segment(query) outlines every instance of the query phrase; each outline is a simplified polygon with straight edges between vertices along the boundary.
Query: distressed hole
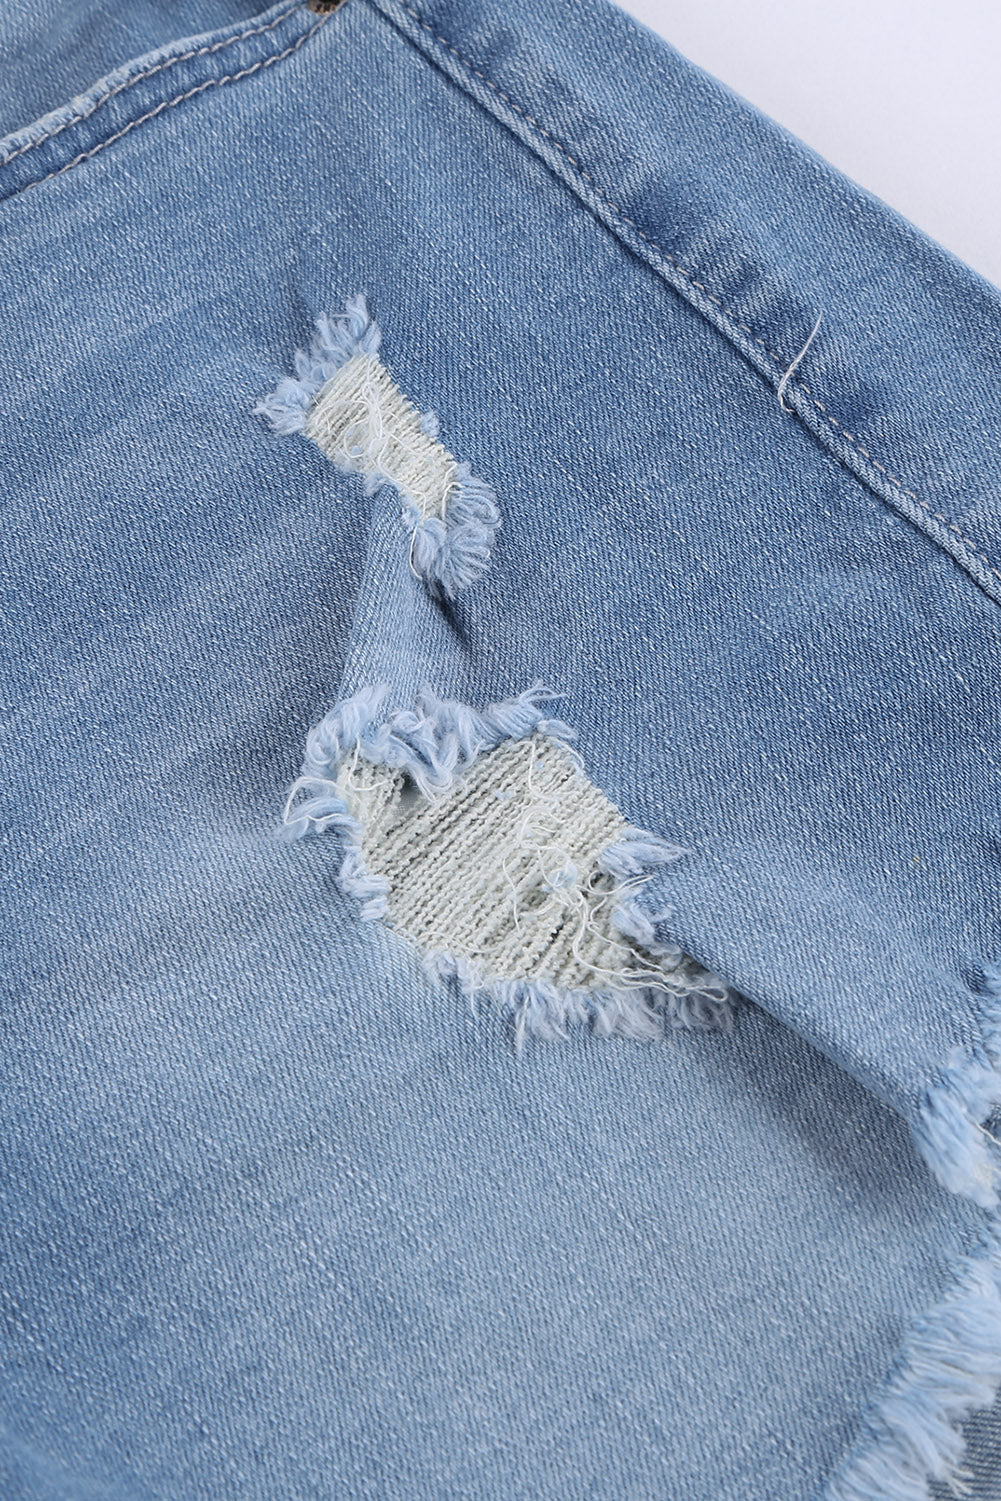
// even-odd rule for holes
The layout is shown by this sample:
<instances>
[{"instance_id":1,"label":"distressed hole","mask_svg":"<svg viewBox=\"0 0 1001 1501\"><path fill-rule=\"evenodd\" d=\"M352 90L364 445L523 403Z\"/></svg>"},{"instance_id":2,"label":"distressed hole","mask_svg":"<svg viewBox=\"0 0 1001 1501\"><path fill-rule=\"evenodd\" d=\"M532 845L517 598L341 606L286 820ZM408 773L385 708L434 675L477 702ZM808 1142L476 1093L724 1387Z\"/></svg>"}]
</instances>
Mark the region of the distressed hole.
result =
<instances>
[{"instance_id":1,"label":"distressed hole","mask_svg":"<svg viewBox=\"0 0 1001 1501\"><path fill-rule=\"evenodd\" d=\"M292 837L317 829L338 828L347 845L340 876L342 888L362 901L362 916L386 921L421 951L433 973L456 977L468 995L490 994L514 1016L519 1038L527 1031L559 1035L572 1021L589 1021L602 1031L645 1037L661 1034L665 1024L705 1028L729 1026L732 1002L726 985L662 934L664 914L648 912L642 892L657 869L685 852L629 825L614 804L588 779L564 725L542 717L540 688L481 712L425 694L415 711L383 712L385 690L366 690L338 706L310 735L303 774L292 789L285 824Z\"/></svg>"},{"instance_id":2,"label":"distressed hole","mask_svg":"<svg viewBox=\"0 0 1001 1501\"><path fill-rule=\"evenodd\" d=\"M401 521L410 534L408 556L411 569L437 595L450 599L480 576L487 565L500 516L493 490L439 441L436 414L420 411L398 385L379 355L383 334L369 314L364 297L350 298L343 313L335 319L319 317L309 350L296 354L295 376L286 378L254 408L280 433L303 433L342 471L360 476L371 491L383 484L393 486L401 500Z\"/></svg>"},{"instance_id":3,"label":"distressed hole","mask_svg":"<svg viewBox=\"0 0 1001 1501\"><path fill-rule=\"evenodd\" d=\"M457 485L457 464L451 454L421 426L421 415L396 385L385 366L374 354L358 354L352 358L323 386L308 413L303 430L338 467L392 483L406 502L413 506L421 521L444 516L448 500Z\"/></svg>"}]
</instances>

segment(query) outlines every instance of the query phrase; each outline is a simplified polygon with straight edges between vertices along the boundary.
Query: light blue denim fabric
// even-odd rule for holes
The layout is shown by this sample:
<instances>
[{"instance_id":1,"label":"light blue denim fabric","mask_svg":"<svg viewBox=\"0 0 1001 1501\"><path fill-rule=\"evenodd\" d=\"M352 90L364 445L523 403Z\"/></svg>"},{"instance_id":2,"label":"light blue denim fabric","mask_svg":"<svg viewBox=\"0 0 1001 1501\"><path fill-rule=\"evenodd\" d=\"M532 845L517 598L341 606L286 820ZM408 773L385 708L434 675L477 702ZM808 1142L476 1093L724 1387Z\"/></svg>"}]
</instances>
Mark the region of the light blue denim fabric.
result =
<instances>
[{"instance_id":1,"label":"light blue denim fabric","mask_svg":"<svg viewBox=\"0 0 1001 1501\"><path fill-rule=\"evenodd\" d=\"M22 0L0 20L2 278L5 826L0 1463L4 1501L294 1501L360 1498L599 1501L888 1501L923 1497L967 1466L972 1501L1001 1496L1001 1435L989 1407L1001 1373L1001 1252L992 1115L1001 1097L1001 499L1001 294L603 0L350 0L334 12L217 0L129 8ZM287 844L275 837L311 725L375 684L406 712L424 691L480 710L539 684L549 686L591 778L631 823L685 849L647 884L642 901L684 951L733 987L733 1030L671 1028L649 1043L578 1028L516 1048L504 1010L430 974L412 943L338 886L345 846L335 830ZM480 577L444 598L419 577L396 491L344 472L302 434L278 435L257 411L315 332L364 294L392 377L496 496L501 522Z\"/></svg>"}]
</instances>

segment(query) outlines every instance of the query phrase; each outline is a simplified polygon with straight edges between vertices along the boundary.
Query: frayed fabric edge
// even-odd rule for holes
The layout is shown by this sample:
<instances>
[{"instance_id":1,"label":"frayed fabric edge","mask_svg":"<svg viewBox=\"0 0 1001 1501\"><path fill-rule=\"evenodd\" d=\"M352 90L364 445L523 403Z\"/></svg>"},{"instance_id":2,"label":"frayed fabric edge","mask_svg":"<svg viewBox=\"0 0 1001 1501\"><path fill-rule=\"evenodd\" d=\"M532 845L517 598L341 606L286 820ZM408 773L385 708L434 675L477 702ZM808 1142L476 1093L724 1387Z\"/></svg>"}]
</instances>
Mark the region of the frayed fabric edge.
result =
<instances>
[{"instance_id":1,"label":"frayed fabric edge","mask_svg":"<svg viewBox=\"0 0 1001 1501\"><path fill-rule=\"evenodd\" d=\"M324 315L317 318L309 350L297 350L294 359L295 374L281 379L276 388L255 405L254 412L267 418L275 432L282 434L303 432L311 404L323 386L351 359L360 354L377 355L381 345L381 331L369 313L364 296L360 294L346 301L344 313L336 320Z\"/></svg>"},{"instance_id":2,"label":"frayed fabric edge","mask_svg":"<svg viewBox=\"0 0 1001 1501\"><path fill-rule=\"evenodd\" d=\"M436 979L454 980L474 1008L478 997L489 997L511 1020L519 1051L529 1035L551 1040L567 1039L569 1027L586 1024L600 1037L620 1036L647 1042L662 1036L667 1028L702 1031L731 1031L734 1023L730 1000L703 992L668 990L658 986L644 989L565 989L545 981L490 978L463 959L437 950L425 956L425 968Z\"/></svg>"},{"instance_id":3,"label":"frayed fabric edge","mask_svg":"<svg viewBox=\"0 0 1001 1501\"><path fill-rule=\"evenodd\" d=\"M411 535L409 565L436 596L450 600L478 579L489 563L495 533L502 520L493 488L472 473L468 463L456 461L455 480L440 516L422 516L419 510L404 499L401 518ZM308 350L297 350L294 360L295 375L282 378L274 390L254 405L253 412L266 418L275 432L282 434L303 433L310 410L323 387L352 359L359 355L378 356L382 340L381 330L370 314L363 294L348 299L343 314L336 318L320 315ZM438 440L438 421L433 411L420 414L420 424L427 437Z\"/></svg>"},{"instance_id":4,"label":"frayed fabric edge","mask_svg":"<svg viewBox=\"0 0 1001 1501\"><path fill-rule=\"evenodd\" d=\"M1001 1383L1001 1219L993 1215L981 1250L958 1264L950 1289L931 1310L913 1321L894 1367L862 1423L862 1434L823 1491L824 1501L928 1501L933 1480L962 1489L963 1423L975 1412L992 1406ZM543 713L551 692L538 683L516 698L477 711L424 691L413 710L388 709L388 686L366 688L340 703L310 732L302 774L290 791L282 834L292 840L312 831L338 829L347 844L339 874L342 889L361 903L361 917L371 921L387 916L389 883L364 867L361 829L336 783L337 769L352 755L406 773L426 797L440 796L476 757L507 740L542 732L571 750L572 728ZM485 977L468 960L437 950L422 956L429 974L455 982L472 1003L486 995L511 1019L519 1048L527 1036L564 1037L572 1025L589 1024L597 1034L652 1039L667 1026L715 1030L732 1026L731 1001L688 993L564 989L544 981ZM1000 1100L998 1058L1001 1037L1001 966L989 971L983 1007L984 1042L980 1054L963 1054L929 1092L922 1121L914 1130L921 1150L944 1185L990 1207L997 1201L991 1139L982 1126ZM603 851L600 868L623 886L647 875L682 853L640 830L628 829L625 838ZM657 953L656 921L634 899L621 902L615 919L620 929Z\"/></svg>"},{"instance_id":5,"label":"frayed fabric edge","mask_svg":"<svg viewBox=\"0 0 1001 1501\"><path fill-rule=\"evenodd\" d=\"M863 1433L826 1488L822 1501L927 1501L932 1480L950 1486L961 1496L970 1478L960 1469L966 1445L961 1425L974 1413L992 1406L1001 1383L1001 1220L994 1216L981 1249L960 1263L949 1292L926 1314L914 1320L896 1364L876 1402L863 1420Z\"/></svg>"},{"instance_id":6,"label":"frayed fabric edge","mask_svg":"<svg viewBox=\"0 0 1001 1501\"><path fill-rule=\"evenodd\" d=\"M941 1185L992 1211L1001 1207L1001 1157L997 1143L986 1129L992 1115L1001 1107L1001 965L990 966L980 1004L981 1040L975 1048L958 1050L925 1092L913 1131L916 1146Z\"/></svg>"},{"instance_id":7,"label":"frayed fabric edge","mask_svg":"<svg viewBox=\"0 0 1001 1501\"><path fill-rule=\"evenodd\" d=\"M881 1393L863 1420L862 1434L824 1492L823 1501L929 1501L931 1482L947 1485L959 1495L967 1495L970 1478L961 1468L966 1445L961 1425L976 1412L992 1407L1001 1388L1001 1214L999 1210L999 1143L985 1127L1001 1104L1001 964L988 967L981 999L981 1041L977 1048L958 1051L926 1092L913 1135L919 1151L943 1187L970 1199L991 1212L980 1249L956 1265L951 1287L931 1311L915 1320Z\"/></svg>"},{"instance_id":8,"label":"frayed fabric edge","mask_svg":"<svg viewBox=\"0 0 1001 1501\"><path fill-rule=\"evenodd\" d=\"M302 772L289 791L279 835L293 841L311 832L338 831L346 847L339 873L340 889L360 902L360 917L373 922L388 916L389 882L366 868L362 851L363 831L337 782L338 770L352 756L406 775L426 798L439 797L476 758L504 742L542 733L578 760L572 727L545 714L542 704L556 695L541 684L480 711L423 690L414 709L387 709L389 690L386 684L367 687L337 704L309 734ZM660 940L656 929L664 914L648 914L635 897L636 887L684 852L641 829L626 828L621 838L601 852L597 868L613 880L614 927L665 966L663 979L648 987L568 989L543 980L502 978L482 974L466 959L437 949L422 956L428 972L438 979L453 980L470 1000L489 995L512 1020L519 1047L528 1033L545 1038L565 1037L570 1024L588 1023L597 1034L648 1040L661 1035L667 1027L728 1032L733 1026L733 1000L723 983L710 988L693 977L705 973L674 944Z\"/></svg>"}]
</instances>

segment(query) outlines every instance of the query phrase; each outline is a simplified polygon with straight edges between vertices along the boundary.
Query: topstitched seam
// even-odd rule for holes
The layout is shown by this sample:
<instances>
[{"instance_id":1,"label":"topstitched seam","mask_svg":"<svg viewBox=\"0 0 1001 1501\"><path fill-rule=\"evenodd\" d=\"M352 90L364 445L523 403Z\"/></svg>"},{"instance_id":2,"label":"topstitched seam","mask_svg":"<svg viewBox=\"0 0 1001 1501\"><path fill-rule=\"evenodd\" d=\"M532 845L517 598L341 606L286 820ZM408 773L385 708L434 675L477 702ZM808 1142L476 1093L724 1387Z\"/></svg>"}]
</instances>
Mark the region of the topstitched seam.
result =
<instances>
[{"instance_id":1,"label":"topstitched seam","mask_svg":"<svg viewBox=\"0 0 1001 1501\"><path fill-rule=\"evenodd\" d=\"M83 122L90 118L103 104L137 84L176 64L198 57L216 52L242 40L265 33L276 28L300 7L296 4L291 5L265 25L250 28L207 45L165 59L152 68L127 79L95 100L88 109L71 117L34 140L30 141L0 161L0 169L29 151L38 147L70 127Z\"/></svg>"},{"instance_id":2,"label":"topstitched seam","mask_svg":"<svg viewBox=\"0 0 1001 1501\"><path fill-rule=\"evenodd\" d=\"M397 1L424 31L456 58L463 67L495 93L534 129L551 143L589 184L608 209L697 288L739 328L753 339L776 364L782 373L789 363L776 353L718 297L714 294L681 263L647 234L612 201L604 190L560 141L480 70L445 37L439 34L404 0ZM828 422L876 469L902 494L913 500L934 518L943 524L1001 581L1001 571L958 526L895 476L866 449L855 435L850 432L833 416L805 383L794 377L789 384L797 384Z\"/></svg>"},{"instance_id":3,"label":"topstitched seam","mask_svg":"<svg viewBox=\"0 0 1001 1501\"><path fill-rule=\"evenodd\" d=\"M74 158L69 162L22 188L21 192L30 190L65 172L121 138L139 125L157 116L165 110L193 97L209 88L240 80L286 58L303 46L330 17L333 12L320 17L309 30L293 44L280 53L275 54L231 75L209 79L169 100L163 101L145 114L131 121L120 130Z\"/></svg>"}]
</instances>

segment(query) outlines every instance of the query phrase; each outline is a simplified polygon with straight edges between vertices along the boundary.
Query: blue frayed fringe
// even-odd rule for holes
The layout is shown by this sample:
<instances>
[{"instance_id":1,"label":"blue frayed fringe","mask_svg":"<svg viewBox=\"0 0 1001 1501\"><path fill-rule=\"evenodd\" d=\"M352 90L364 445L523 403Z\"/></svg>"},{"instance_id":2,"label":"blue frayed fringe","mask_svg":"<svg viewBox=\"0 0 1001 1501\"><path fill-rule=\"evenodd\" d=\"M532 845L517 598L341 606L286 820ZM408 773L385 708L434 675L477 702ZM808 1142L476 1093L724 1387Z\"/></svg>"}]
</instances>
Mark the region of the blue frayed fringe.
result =
<instances>
[{"instance_id":1,"label":"blue frayed fringe","mask_svg":"<svg viewBox=\"0 0 1001 1501\"><path fill-rule=\"evenodd\" d=\"M411 562L416 573L426 581L434 594L451 599L481 576L489 561L495 532L500 524L500 514L493 491L486 483L472 474L467 463L459 462L456 467L457 482L447 501L443 518L433 517L422 520L413 507L404 507L403 520L412 531Z\"/></svg>"},{"instance_id":2,"label":"blue frayed fringe","mask_svg":"<svg viewBox=\"0 0 1001 1501\"><path fill-rule=\"evenodd\" d=\"M489 997L511 1018L519 1050L528 1034L549 1040L566 1039L571 1025L586 1024L599 1036L621 1036L648 1042L662 1036L666 1028L705 1031L731 1031L733 1024L733 1005L723 986L672 990L658 986L597 989L563 989L548 981L485 977L465 959L436 950L424 957L425 968L436 979L455 979L462 993L473 1002L481 995Z\"/></svg>"},{"instance_id":3,"label":"blue frayed fringe","mask_svg":"<svg viewBox=\"0 0 1001 1501\"><path fill-rule=\"evenodd\" d=\"M919 1150L943 1186L993 1211L981 1251L960 1264L948 1294L928 1313L915 1321L881 1396L864 1420L864 1433L825 1491L824 1501L928 1501L931 1481L952 1486L958 1495L968 1494L960 1467L966 1445L960 1425L975 1412L992 1406L1001 1383L1001 1219L998 1215L999 1146L984 1127L1001 1104L1001 965L989 968L981 1004L982 1041L976 1050L959 1051L925 1095L914 1136Z\"/></svg>"},{"instance_id":4,"label":"blue frayed fringe","mask_svg":"<svg viewBox=\"0 0 1001 1501\"><path fill-rule=\"evenodd\" d=\"M293 839L334 826L342 826L352 839L361 833L335 788L337 773L346 758L356 753L368 762L405 773L427 798L448 790L456 776L471 765L479 755L509 740L524 738L537 731L566 745L575 733L566 723L546 716L541 705L555 694L539 683L513 698L477 711L460 702L442 699L426 688L418 697L415 709L385 709L390 689L385 684L367 687L337 704L308 734L302 772L292 788L285 821L286 836ZM302 791L309 797L291 813L291 800Z\"/></svg>"},{"instance_id":5,"label":"blue frayed fringe","mask_svg":"<svg viewBox=\"0 0 1001 1501\"><path fill-rule=\"evenodd\" d=\"M381 331L369 314L364 296L358 295L347 300L344 314L334 321L322 314L317 320L309 351L297 350L294 359L295 377L284 377L275 389L254 406L254 412L266 417L275 431L282 434L302 432L310 406L323 385L349 360L359 354L377 355L381 344Z\"/></svg>"},{"instance_id":6,"label":"blue frayed fringe","mask_svg":"<svg viewBox=\"0 0 1001 1501\"><path fill-rule=\"evenodd\" d=\"M991 1407L1001 1380L1001 1225L994 1219L981 1252L961 1264L949 1293L928 1313L916 1320L881 1396L864 1421L864 1434L830 1483L823 1501L928 1501L930 1481L954 1485L958 1495L966 1494L960 1467L966 1445L960 1426L973 1412Z\"/></svg>"},{"instance_id":7,"label":"blue frayed fringe","mask_svg":"<svg viewBox=\"0 0 1001 1501\"><path fill-rule=\"evenodd\" d=\"M543 704L555 694L539 682L516 697L478 710L423 690L414 710L387 709L388 685L367 687L339 703L309 733L301 775L290 789L281 832L286 839L337 829L347 846L339 877L342 889L361 902L361 917L374 921L387 916L389 883L365 868L361 851L362 830L337 785L338 771L353 756L407 775L425 797L440 796L479 756L505 742L540 732L572 754L573 729L545 714ZM527 1033L550 1038L565 1036L568 1024L587 1022L600 1034L649 1039L661 1035L666 1026L703 1030L730 1030L733 1018L732 999L722 982L715 983L674 944L660 941L656 926L667 914L647 915L633 895L638 884L684 852L640 829L627 829L622 839L602 853L597 867L625 890L611 913L615 927L665 964L664 986L567 990L545 981L483 977L465 959L437 951L424 958L430 974L455 980L469 998L488 993L513 1020L519 1045Z\"/></svg>"},{"instance_id":8,"label":"blue frayed fringe","mask_svg":"<svg viewBox=\"0 0 1001 1501\"><path fill-rule=\"evenodd\" d=\"M495 533L501 520L495 494L487 483L471 473L468 463L456 462L456 482L440 517L422 518L416 508L405 502L401 518L411 533L410 561L415 573L425 581L433 594L450 600L476 580L488 565ZM274 390L255 405L254 412L265 417L278 434L302 432L311 406L320 390L348 360L360 354L377 355L381 345L381 331L370 314L363 294L349 299L340 318L318 317L309 351L298 350L294 360L295 376L283 378ZM430 438L438 439L438 423L434 412L421 413L421 427Z\"/></svg>"},{"instance_id":9,"label":"blue frayed fringe","mask_svg":"<svg viewBox=\"0 0 1001 1501\"><path fill-rule=\"evenodd\" d=\"M1001 1200L1001 1156L985 1128L993 1113L1001 1107L1001 966L994 966L988 971L985 990L980 1003L981 1039L978 1047L958 1051L925 1094L913 1135L919 1151L943 1186L968 1197L986 1209L997 1209Z\"/></svg>"},{"instance_id":10,"label":"blue frayed fringe","mask_svg":"<svg viewBox=\"0 0 1001 1501\"><path fill-rule=\"evenodd\" d=\"M930 1481L958 1482L965 1443L960 1425L974 1412L991 1406L1001 1382L1001 1225L994 1219L982 1253L963 1262L946 1297L914 1323L885 1389L864 1420L863 1434L826 1489L823 1501L928 1501ZM370 687L341 702L309 734L303 772L290 793L284 832L289 837L338 828L347 845L340 876L343 889L361 902L361 915L371 921L387 915L388 882L365 869L361 854L361 828L336 788L336 776L346 758L356 755L407 774L426 797L440 795L477 756L507 740L542 732L566 745L574 731L543 713L551 692L538 683L518 697L479 711L424 691L413 710L387 710L388 687ZM454 980L470 999L487 995L511 1018L519 1047L528 1034L559 1039L572 1025L589 1024L597 1034L652 1039L667 1026L716 1030L732 1026L732 1003L724 989L695 984L677 989L562 989L547 981L485 978L466 960L437 950L424 956L427 969L436 978ZM1001 967L990 970L983 1005L983 1050L960 1056L929 1093L915 1138L942 1183L989 1206L996 1203L996 1159L989 1136L979 1128L1001 1101ZM603 852L598 867L620 885L637 882L683 852L643 831L630 828L621 840ZM677 945L661 942L656 928L663 914L647 914L633 896L623 897L614 910L615 926L654 956L676 959L681 976L687 962ZM307 800L291 807L300 792Z\"/></svg>"}]
</instances>

